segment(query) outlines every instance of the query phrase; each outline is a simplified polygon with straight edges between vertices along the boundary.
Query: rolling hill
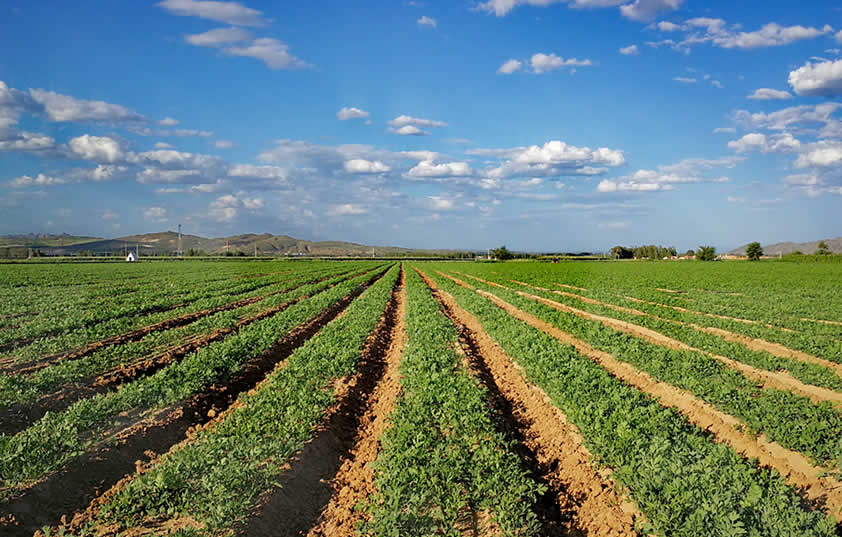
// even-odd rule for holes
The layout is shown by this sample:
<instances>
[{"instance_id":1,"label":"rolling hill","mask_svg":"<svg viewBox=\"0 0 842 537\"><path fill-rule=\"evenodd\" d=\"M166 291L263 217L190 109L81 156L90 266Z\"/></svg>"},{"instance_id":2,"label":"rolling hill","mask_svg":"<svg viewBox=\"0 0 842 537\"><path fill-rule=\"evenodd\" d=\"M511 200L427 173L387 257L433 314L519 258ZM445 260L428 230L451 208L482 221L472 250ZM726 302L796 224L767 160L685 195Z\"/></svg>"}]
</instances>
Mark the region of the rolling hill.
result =
<instances>
[{"instance_id":1,"label":"rolling hill","mask_svg":"<svg viewBox=\"0 0 842 537\"><path fill-rule=\"evenodd\" d=\"M772 256L783 255L797 251L807 254L813 254L817 249L820 241L802 242L801 243L789 242L781 242L762 246L765 255ZM838 237L833 239L825 239L824 241L832 252L837 254L842 253L842 237ZM746 245L744 245L727 253L734 255L745 255Z\"/></svg>"}]
</instances>

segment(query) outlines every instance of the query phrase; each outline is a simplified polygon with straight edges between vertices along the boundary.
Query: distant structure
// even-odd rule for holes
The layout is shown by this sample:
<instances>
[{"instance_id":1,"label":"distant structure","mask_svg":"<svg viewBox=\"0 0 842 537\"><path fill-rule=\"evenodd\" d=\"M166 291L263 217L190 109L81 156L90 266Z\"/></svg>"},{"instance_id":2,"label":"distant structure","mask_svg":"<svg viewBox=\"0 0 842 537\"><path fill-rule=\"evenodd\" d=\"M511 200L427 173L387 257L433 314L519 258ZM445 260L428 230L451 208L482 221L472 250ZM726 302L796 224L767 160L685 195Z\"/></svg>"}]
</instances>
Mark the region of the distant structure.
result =
<instances>
[{"instance_id":1,"label":"distant structure","mask_svg":"<svg viewBox=\"0 0 842 537\"><path fill-rule=\"evenodd\" d=\"M183 257L182 235L182 225L178 223L178 235L177 252L177 256L179 257Z\"/></svg>"},{"instance_id":2,"label":"distant structure","mask_svg":"<svg viewBox=\"0 0 842 537\"><path fill-rule=\"evenodd\" d=\"M137 261L137 258L134 252L129 252L127 256L126 257L126 261L129 262L133 262Z\"/></svg>"}]
</instances>

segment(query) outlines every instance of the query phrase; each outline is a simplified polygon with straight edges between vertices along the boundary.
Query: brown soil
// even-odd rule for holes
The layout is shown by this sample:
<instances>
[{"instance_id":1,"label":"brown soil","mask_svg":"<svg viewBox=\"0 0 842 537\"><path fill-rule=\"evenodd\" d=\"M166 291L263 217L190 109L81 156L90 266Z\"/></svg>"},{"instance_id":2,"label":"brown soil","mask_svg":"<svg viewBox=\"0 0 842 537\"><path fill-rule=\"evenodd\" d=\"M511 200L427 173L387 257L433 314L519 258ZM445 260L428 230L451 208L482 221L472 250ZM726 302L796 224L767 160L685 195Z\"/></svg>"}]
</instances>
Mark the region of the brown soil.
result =
<instances>
[{"instance_id":1,"label":"brown soil","mask_svg":"<svg viewBox=\"0 0 842 537\"><path fill-rule=\"evenodd\" d=\"M58 525L62 516L71 513L78 513L70 524L79 527L94 516L102 502L96 498L103 491L112 488L106 495L115 493L114 485L121 486L132 478L131 474L141 471L150 464L141 462L145 455L154 460L157 453L163 453L183 439L193 430L223 415L241 393L251 390L294 351L340 314L366 288L383 275L384 271L378 271L374 276L336 304L291 331L271 348L248 361L238 375L224 384L213 384L203 393L114 433L114 438L98 444L70 462L62 469L27 487L19 489L13 497L0 504L0 512L7 513L6 521L0 522L0 534L12 536L29 536L42 527Z\"/></svg>"},{"instance_id":2,"label":"brown soil","mask_svg":"<svg viewBox=\"0 0 842 537\"><path fill-rule=\"evenodd\" d=\"M123 364L103 373L91 381L78 383L42 397L32 403L16 404L0 410L0 434L12 435L28 427L48 412L61 412L79 400L108 391L119 385L153 373L183 358L189 354L212 343L223 339L247 325L275 314L306 297L300 298L266 310L237 322L233 327L215 330L209 334L192 338L153 356L127 364Z\"/></svg>"},{"instance_id":3,"label":"brown soil","mask_svg":"<svg viewBox=\"0 0 842 537\"><path fill-rule=\"evenodd\" d=\"M270 535L283 536L322 535L354 535L354 524L362 518L353 509L373 488L371 471L366 465L376 457L379 435L375 425L375 420L383 427L385 414L378 416L374 412L388 413L399 389L395 370L402 346L402 336L405 307L405 295L402 289L403 278L399 278L384 313L371 335L367 338L355 374L334 384L335 404L329 408L312 438L285 466L285 471L278 481L278 486L262 495L250 518L235 528L236 534L260 536ZM390 367L393 379L383 378Z\"/></svg>"},{"instance_id":4,"label":"brown soil","mask_svg":"<svg viewBox=\"0 0 842 537\"><path fill-rule=\"evenodd\" d=\"M360 420L356 443L347 459L343 463L331 484L334 492L329 504L322 512L317 524L307 533L308 537L350 537L355 535L355 525L364 519L364 514L354 508L376 492L374 481L374 473L370 465L377 457L379 449L379 441L389 424L388 418L401 391L399 367L403 349L407 340L405 323L406 305L405 279L402 271L399 290L396 294L396 321L392 328L391 343L385 357L385 370L383 377L368 401L368 409Z\"/></svg>"},{"instance_id":5,"label":"brown soil","mask_svg":"<svg viewBox=\"0 0 842 537\"><path fill-rule=\"evenodd\" d=\"M59 361L76 359L88 356L104 348L128 342L139 340L151 333L181 327L192 323L200 319L217 313L234 309L256 303L270 296L288 292L305 285L322 281L334 276L329 276L262 295L239 300L214 308L194 312L156 323L91 343L82 348L44 356L33 362L17 363L14 357L7 357L0 360L0 372L8 374L27 374L44 368Z\"/></svg>"},{"instance_id":6,"label":"brown soil","mask_svg":"<svg viewBox=\"0 0 842 537\"><path fill-rule=\"evenodd\" d=\"M582 291L588 291L588 289L569 285L557 283L554 283L554 285L565 288Z\"/></svg>"},{"instance_id":7,"label":"brown soil","mask_svg":"<svg viewBox=\"0 0 842 537\"><path fill-rule=\"evenodd\" d=\"M574 425L569 423L562 411L553 405L545 392L527 381L522 370L483 329L481 323L472 315L459 306L451 295L443 291L436 291L436 295L444 306L446 312L460 330L460 337L473 369L492 394L492 405L503 418L504 426L516 440L518 451L535 477L549 487L539 506L539 514L544 524L544 533L548 535L564 534L626 536L638 535L634 529L636 520L642 520L642 514L611 479L609 470L598 471L591 465L592 455L583 444L583 438ZM425 277L428 284L435 288L435 284Z\"/></svg>"},{"instance_id":8,"label":"brown soil","mask_svg":"<svg viewBox=\"0 0 842 537\"><path fill-rule=\"evenodd\" d=\"M827 469L813 466L804 455L785 448L761 435L756 437L744 431L744 425L736 418L718 410L687 392L664 382L660 382L629 364L618 360L608 353L595 349L588 344L529 314L518 309L488 292L476 291L516 318L552 336L564 344L573 345L579 352L604 368L615 377L653 397L663 406L677 410L696 426L711 433L715 441L727 444L745 457L757 459L761 465L773 468L786 478L789 484L799 489L804 498L812 505L839 519L842 514L842 483L825 475Z\"/></svg>"},{"instance_id":9,"label":"brown soil","mask_svg":"<svg viewBox=\"0 0 842 537\"><path fill-rule=\"evenodd\" d=\"M663 292L674 294L685 294L686 292L687 291L682 291L669 289L665 288L654 288L657 290Z\"/></svg>"},{"instance_id":10,"label":"brown soil","mask_svg":"<svg viewBox=\"0 0 842 537\"><path fill-rule=\"evenodd\" d=\"M811 322L821 323L824 324L842 326L842 322L837 321L825 320L817 319L803 318L800 320Z\"/></svg>"}]
</instances>

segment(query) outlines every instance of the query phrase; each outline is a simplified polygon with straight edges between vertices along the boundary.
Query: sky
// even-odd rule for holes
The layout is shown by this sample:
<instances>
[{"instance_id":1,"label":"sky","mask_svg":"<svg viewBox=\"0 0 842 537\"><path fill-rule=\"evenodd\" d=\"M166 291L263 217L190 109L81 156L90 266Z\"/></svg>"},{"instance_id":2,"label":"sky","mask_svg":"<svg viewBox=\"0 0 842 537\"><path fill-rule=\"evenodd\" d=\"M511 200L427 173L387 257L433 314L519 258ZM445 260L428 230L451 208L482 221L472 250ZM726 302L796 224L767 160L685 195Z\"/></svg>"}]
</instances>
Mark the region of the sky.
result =
<instances>
[{"instance_id":1,"label":"sky","mask_svg":"<svg viewBox=\"0 0 842 537\"><path fill-rule=\"evenodd\" d=\"M59 233L107 237L172 230L213 237L247 233L285 234L308 240L340 240L417 248L491 248L502 245L521 251L604 251L615 245L663 244L684 250L710 244L722 251L750 242L807 241L842 235L842 9L837 2L656 0L395 0L295 2L173 0L120 2L91 0L85 2L5 0L0 7L0 184L0 234Z\"/></svg>"}]
</instances>

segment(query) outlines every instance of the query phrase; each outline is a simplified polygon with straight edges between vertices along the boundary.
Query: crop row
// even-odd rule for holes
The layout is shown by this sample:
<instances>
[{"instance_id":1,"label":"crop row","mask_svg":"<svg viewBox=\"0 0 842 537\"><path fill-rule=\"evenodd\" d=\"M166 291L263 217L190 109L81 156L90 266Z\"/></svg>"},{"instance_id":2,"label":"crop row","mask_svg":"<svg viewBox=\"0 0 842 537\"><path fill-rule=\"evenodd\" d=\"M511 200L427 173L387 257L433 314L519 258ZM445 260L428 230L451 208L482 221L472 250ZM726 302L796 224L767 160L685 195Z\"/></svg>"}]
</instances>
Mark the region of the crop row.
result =
<instances>
[{"instance_id":1,"label":"crop row","mask_svg":"<svg viewBox=\"0 0 842 537\"><path fill-rule=\"evenodd\" d=\"M662 407L656 400L625 384L576 350L514 318L474 291L459 287L446 278L430 274L438 285L453 295L461 306L477 317L490 336L523 367L530 380L542 388L583 434L587 446L601 463L612 468L615 479L625 485L651 524L649 531L681 536L714 535L834 535L836 522L818 512L804 509L802 499L779 475L742 458L732 448L718 444L672 409ZM551 312L534 310L554 322ZM613 333L610 339L620 339L622 334ZM637 347L635 352L648 353L645 348Z\"/></svg>"}]
</instances>

